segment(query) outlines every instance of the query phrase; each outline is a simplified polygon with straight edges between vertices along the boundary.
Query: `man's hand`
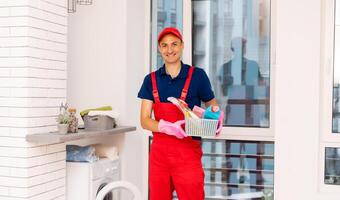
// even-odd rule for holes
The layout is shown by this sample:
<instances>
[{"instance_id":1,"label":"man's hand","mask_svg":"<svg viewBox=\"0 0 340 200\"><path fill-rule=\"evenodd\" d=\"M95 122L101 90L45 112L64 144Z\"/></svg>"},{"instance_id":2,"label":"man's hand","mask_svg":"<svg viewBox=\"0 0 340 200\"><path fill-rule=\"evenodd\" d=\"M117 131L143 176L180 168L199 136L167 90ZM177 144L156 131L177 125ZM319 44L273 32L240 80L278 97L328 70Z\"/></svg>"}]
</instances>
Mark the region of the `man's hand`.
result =
<instances>
[{"instance_id":1,"label":"man's hand","mask_svg":"<svg viewBox=\"0 0 340 200\"><path fill-rule=\"evenodd\" d=\"M221 132L223 127L224 116L224 112L221 110L218 122L218 127L216 133L216 137L220 135Z\"/></svg>"},{"instance_id":2,"label":"man's hand","mask_svg":"<svg viewBox=\"0 0 340 200\"><path fill-rule=\"evenodd\" d=\"M187 137L187 135L182 128L181 125L185 123L185 120L181 120L173 123L163 120L160 120L158 124L158 126L159 132L164 133L168 135L172 135L180 139L184 139L182 138Z\"/></svg>"}]
</instances>

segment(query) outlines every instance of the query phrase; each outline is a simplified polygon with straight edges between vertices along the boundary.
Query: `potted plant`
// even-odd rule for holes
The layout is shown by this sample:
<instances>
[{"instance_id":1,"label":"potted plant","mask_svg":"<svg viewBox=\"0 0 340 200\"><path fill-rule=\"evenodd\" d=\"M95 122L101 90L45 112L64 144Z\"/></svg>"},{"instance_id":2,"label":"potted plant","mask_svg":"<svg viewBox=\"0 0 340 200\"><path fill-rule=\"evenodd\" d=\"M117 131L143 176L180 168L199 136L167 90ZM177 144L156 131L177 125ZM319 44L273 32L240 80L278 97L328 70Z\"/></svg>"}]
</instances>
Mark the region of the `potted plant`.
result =
<instances>
[{"instance_id":1,"label":"potted plant","mask_svg":"<svg viewBox=\"0 0 340 200\"><path fill-rule=\"evenodd\" d=\"M66 103L65 105L62 103L59 109L59 114L56 120L58 124L57 123L58 130L60 134L66 134L68 131L68 127L71 119L70 116L69 112L67 110L68 107Z\"/></svg>"}]
</instances>

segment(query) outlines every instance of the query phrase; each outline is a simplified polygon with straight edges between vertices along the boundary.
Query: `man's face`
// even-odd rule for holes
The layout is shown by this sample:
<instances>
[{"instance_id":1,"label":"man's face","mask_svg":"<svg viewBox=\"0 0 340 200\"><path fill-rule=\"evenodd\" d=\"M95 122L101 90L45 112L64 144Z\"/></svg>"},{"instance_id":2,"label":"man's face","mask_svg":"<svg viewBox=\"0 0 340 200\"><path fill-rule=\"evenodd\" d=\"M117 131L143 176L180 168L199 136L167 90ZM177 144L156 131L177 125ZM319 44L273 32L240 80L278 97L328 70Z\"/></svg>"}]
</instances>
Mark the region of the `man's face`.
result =
<instances>
[{"instance_id":1,"label":"man's face","mask_svg":"<svg viewBox=\"0 0 340 200\"><path fill-rule=\"evenodd\" d=\"M231 49L233 52L235 57L243 57L246 53L246 41L243 40L245 39L239 38L234 38L231 42Z\"/></svg>"},{"instance_id":2,"label":"man's face","mask_svg":"<svg viewBox=\"0 0 340 200\"><path fill-rule=\"evenodd\" d=\"M178 38L175 36L171 34L167 34L160 40L159 45L159 51L163 59L166 64L172 64L177 62L180 61L182 54L184 46L183 42Z\"/></svg>"}]
</instances>

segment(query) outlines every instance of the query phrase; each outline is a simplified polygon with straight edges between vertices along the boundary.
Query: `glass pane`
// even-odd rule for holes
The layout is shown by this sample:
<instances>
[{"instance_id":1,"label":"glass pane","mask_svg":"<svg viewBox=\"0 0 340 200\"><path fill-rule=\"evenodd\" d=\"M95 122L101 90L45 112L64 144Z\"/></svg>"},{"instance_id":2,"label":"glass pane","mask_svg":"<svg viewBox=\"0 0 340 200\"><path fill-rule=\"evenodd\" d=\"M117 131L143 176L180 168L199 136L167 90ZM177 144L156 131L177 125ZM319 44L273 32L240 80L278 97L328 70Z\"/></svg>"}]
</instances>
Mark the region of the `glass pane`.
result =
<instances>
[{"instance_id":1,"label":"glass pane","mask_svg":"<svg viewBox=\"0 0 340 200\"><path fill-rule=\"evenodd\" d=\"M217 99L220 105L226 114L224 125L231 126L262 127L269 127L269 109L270 63L270 0L216 0L212 1L192 0L193 12L193 65L205 69L209 76Z\"/></svg>"},{"instance_id":2,"label":"glass pane","mask_svg":"<svg viewBox=\"0 0 340 200\"><path fill-rule=\"evenodd\" d=\"M151 31L152 35L152 39L151 44L152 48L151 52L152 58L152 70L158 69L158 68L162 67L163 63L161 56L158 51L157 41L157 37L161 30L165 28L170 26L175 27L182 31L183 19L183 0L170 0L172 1L164 0L152 0L152 29Z\"/></svg>"},{"instance_id":3,"label":"glass pane","mask_svg":"<svg viewBox=\"0 0 340 200\"><path fill-rule=\"evenodd\" d=\"M333 123L332 127L333 133L339 133L340 131L340 54L339 56L340 50L340 0L336 0L335 20L335 24L334 49L334 74L333 95Z\"/></svg>"},{"instance_id":4,"label":"glass pane","mask_svg":"<svg viewBox=\"0 0 340 200\"><path fill-rule=\"evenodd\" d=\"M325 159L325 169L324 180L325 184L340 185L340 148L326 148Z\"/></svg>"},{"instance_id":5,"label":"glass pane","mask_svg":"<svg viewBox=\"0 0 340 200\"><path fill-rule=\"evenodd\" d=\"M205 189L206 199L246 199L255 200L260 199L273 200L274 184L274 142L240 141L216 140L202 139L203 158L202 161L205 174Z\"/></svg>"}]
</instances>

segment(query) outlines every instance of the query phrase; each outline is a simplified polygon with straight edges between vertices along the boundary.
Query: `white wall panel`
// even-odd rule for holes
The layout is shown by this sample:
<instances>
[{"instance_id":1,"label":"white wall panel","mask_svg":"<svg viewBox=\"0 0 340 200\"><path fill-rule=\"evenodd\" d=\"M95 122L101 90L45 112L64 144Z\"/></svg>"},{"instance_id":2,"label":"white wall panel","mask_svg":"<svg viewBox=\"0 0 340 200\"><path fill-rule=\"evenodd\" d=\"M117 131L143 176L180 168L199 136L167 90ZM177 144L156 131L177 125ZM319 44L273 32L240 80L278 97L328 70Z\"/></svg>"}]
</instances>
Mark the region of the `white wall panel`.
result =
<instances>
[{"instance_id":1,"label":"white wall panel","mask_svg":"<svg viewBox=\"0 0 340 200\"><path fill-rule=\"evenodd\" d=\"M66 71L67 45L66 41L67 23L67 17L66 0L51 1L37 0L1 0L0 5L0 135L0 200L42 200L65 199L65 178L66 174L65 163L65 144L27 143L25 139L26 134L45 133L56 130L55 118L59 111L59 104L65 101L66 95Z\"/></svg>"}]
</instances>

